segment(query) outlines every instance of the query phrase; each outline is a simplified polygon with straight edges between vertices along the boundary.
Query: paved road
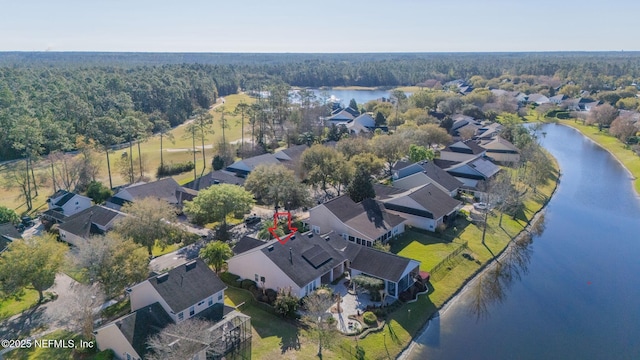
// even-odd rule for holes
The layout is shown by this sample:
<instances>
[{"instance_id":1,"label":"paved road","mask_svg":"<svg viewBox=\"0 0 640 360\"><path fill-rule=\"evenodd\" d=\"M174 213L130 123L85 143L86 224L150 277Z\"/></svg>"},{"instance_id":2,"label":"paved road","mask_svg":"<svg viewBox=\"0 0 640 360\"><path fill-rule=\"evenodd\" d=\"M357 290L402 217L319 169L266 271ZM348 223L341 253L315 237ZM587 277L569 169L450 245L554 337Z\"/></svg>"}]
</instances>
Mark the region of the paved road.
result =
<instances>
[{"instance_id":1,"label":"paved road","mask_svg":"<svg viewBox=\"0 0 640 360\"><path fill-rule=\"evenodd\" d=\"M70 294L69 290L73 284L77 284L77 282L65 274L59 273L56 277L55 284L50 288L45 291L58 294L58 298L54 301L46 303L5 320L0 323L0 338L7 339L16 338L20 335L28 334L36 328L41 336L43 331L50 332L60 328L68 328L71 320L67 310Z\"/></svg>"}]
</instances>

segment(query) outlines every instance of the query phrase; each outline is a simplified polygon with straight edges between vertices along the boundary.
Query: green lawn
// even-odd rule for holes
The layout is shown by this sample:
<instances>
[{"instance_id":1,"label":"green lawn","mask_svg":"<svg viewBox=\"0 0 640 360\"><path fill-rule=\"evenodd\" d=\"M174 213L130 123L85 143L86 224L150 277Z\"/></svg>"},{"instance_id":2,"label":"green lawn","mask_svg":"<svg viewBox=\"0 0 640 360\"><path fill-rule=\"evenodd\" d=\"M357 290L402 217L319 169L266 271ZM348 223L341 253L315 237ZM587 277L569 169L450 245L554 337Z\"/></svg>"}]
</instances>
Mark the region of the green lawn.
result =
<instances>
[{"instance_id":1,"label":"green lawn","mask_svg":"<svg viewBox=\"0 0 640 360\"><path fill-rule=\"evenodd\" d=\"M156 243L152 250L152 255L155 257L163 255L174 251L177 250L181 247L181 243L179 244L172 244L165 247L164 249Z\"/></svg>"},{"instance_id":2,"label":"green lawn","mask_svg":"<svg viewBox=\"0 0 640 360\"><path fill-rule=\"evenodd\" d=\"M225 305L236 306L245 302L239 309L244 314L251 316L252 334L252 359L317 359L317 345L314 339L310 339L307 334L293 323L285 320L253 305L254 299L248 291L236 288L230 287L225 290ZM324 358L331 359L340 358L330 349L323 349Z\"/></svg>"},{"instance_id":3,"label":"green lawn","mask_svg":"<svg viewBox=\"0 0 640 360\"><path fill-rule=\"evenodd\" d=\"M0 320L5 319L12 316L20 313L26 310L31 308L37 304L39 296L38 292L34 290L28 289L24 289L22 295L17 298L11 298L3 300L0 300Z\"/></svg>"},{"instance_id":4,"label":"green lawn","mask_svg":"<svg viewBox=\"0 0 640 360\"><path fill-rule=\"evenodd\" d=\"M606 131L599 131L597 126L592 126L584 125L573 120L562 120L558 123L571 127L580 131L581 133L594 141L610 152L616 158L632 173L635 179L634 186L637 193L640 194L640 157L638 156L624 144Z\"/></svg>"}]
</instances>

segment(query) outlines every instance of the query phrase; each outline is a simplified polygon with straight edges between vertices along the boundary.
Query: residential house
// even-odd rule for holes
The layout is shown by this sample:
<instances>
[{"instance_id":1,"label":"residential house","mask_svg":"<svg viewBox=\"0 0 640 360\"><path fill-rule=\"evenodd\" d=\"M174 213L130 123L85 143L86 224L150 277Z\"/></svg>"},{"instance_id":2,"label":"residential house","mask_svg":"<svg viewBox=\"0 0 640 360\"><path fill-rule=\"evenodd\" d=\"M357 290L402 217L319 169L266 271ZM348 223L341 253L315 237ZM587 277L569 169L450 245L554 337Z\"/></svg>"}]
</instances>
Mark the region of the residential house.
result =
<instances>
[{"instance_id":1,"label":"residential house","mask_svg":"<svg viewBox=\"0 0 640 360\"><path fill-rule=\"evenodd\" d=\"M357 244L371 247L376 242L384 242L404 232L405 221L403 217L392 214L386 211L384 206L381 202L370 199L366 199L359 203L355 203L348 195L342 195L315 207L309 210L309 218L305 221L311 230L317 234L333 231L344 236L348 239L353 239Z\"/></svg>"},{"instance_id":2,"label":"residential house","mask_svg":"<svg viewBox=\"0 0 640 360\"><path fill-rule=\"evenodd\" d=\"M369 113L365 113L358 116L351 121L346 124L347 129L348 129L350 134L354 134L367 133L374 131L376 127L375 120Z\"/></svg>"},{"instance_id":3,"label":"residential house","mask_svg":"<svg viewBox=\"0 0 640 360\"><path fill-rule=\"evenodd\" d=\"M330 116L325 119L325 125L329 126L333 124L337 125L340 124L346 123L352 120L361 114L357 110L347 107L348 108L334 110Z\"/></svg>"},{"instance_id":4,"label":"residential house","mask_svg":"<svg viewBox=\"0 0 640 360\"><path fill-rule=\"evenodd\" d=\"M549 96L549 101L557 105L559 105L563 103L567 98L568 100L568 96L563 94L557 94L557 95L550 97Z\"/></svg>"},{"instance_id":5,"label":"residential house","mask_svg":"<svg viewBox=\"0 0 640 360\"><path fill-rule=\"evenodd\" d=\"M77 194L62 189L55 192L52 196L47 199L48 209L56 211L66 216L70 216L88 208L92 205L92 200L85 196Z\"/></svg>"},{"instance_id":6,"label":"residential house","mask_svg":"<svg viewBox=\"0 0 640 360\"><path fill-rule=\"evenodd\" d=\"M300 162L303 152L309 147L305 144L297 145L278 151L274 153L275 158L280 161L280 163L298 175L302 174L301 173Z\"/></svg>"},{"instance_id":7,"label":"residential house","mask_svg":"<svg viewBox=\"0 0 640 360\"><path fill-rule=\"evenodd\" d=\"M530 94L527 96L527 100L529 103L533 103L539 105L545 104L551 102L549 98L546 96L541 94L535 93L537 94Z\"/></svg>"},{"instance_id":8,"label":"residential house","mask_svg":"<svg viewBox=\"0 0 640 360\"><path fill-rule=\"evenodd\" d=\"M412 164L404 162L397 162L392 169L393 187L406 190L412 189L421 186L432 183L451 196L455 196L462 185L460 181L439 167L432 161L425 160Z\"/></svg>"},{"instance_id":9,"label":"residential house","mask_svg":"<svg viewBox=\"0 0 640 360\"><path fill-rule=\"evenodd\" d=\"M105 233L113 228L118 219L127 215L123 213L101 205L95 205L76 214L65 218L59 226L60 239L72 245L77 246L87 240L92 235L100 235Z\"/></svg>"},{"instance_id":10,"label":"residential house","mask_svg":"<svg viewBox=\"0 0 640 360\"><path fill-rule=\"evenodd\" d=\"M440 151L440 159L445 160L462 162L474 159L481 157L485 155L486 150L480 146L473 140L467 140L465 141L459 141L449 145Z\"/></svg>"},{"instance_id":11,"label":"residential house","mask_svg":"<svg viewBox=\"0 0 640 360\"><path fill-rule=\"evenodd\" d=\"M252 279L261 287L277 290L290 289L292 293L300 297L306 296L322 284L328 284L349 270L352 276L365 274L376 277L385 281L385 288L389 296L396 297L414 283L412 280L419 271L420 262L355 244L353 236L348 240L333 231L321 236L310 232L302 235L298 234L283 245L274 240L242 252L228 260L229 272L239 275L243 279Z\"/></svg>"},{"instance_id":12,"label":"residential house","mask_svg":"<svg viewBox=\"0 0 640 360\"><path fill-rule=\"evenodd\" d=\"M270 165L281 164L277 157L273 154L269 153L265 153L265 154L243 159L235 162L232 164L226 167L226 170L235 174L240 177L245 177L259 165Z\"/></svg>"},{"instance_id":13,"label":"residential house","mask_svg":"<svg viewBox=\"0 0 640 360\"><path fill-rule=\"evenodd\" d=\"M491 122L491 123L483 125L479 128L477 134L476 138L479 139L483 140L487 139L491 139L497 135L502 131L503 127L502 125L496 122Z\"/></svg>"},{"instance_id":14,"label":"residential house","mask_svg":"<svg viewBox=\"0 0 640 360\"><path fill-rule=\"evenodd\" d=\"M247 355L250 351L251 328L249 317L239 313L234 309L224 305L224 291L227 287L217 276L200 258L177 267L165 273L153 277L128 289L131 302L131 313L101 327L94 332L99 350L112 349L118 359L143 359L149 350L148 341L151 336L161 334L172 340L172 344L187 343L194 348L192 357L186 358L202 360L214 354L220 358ZM193 317L217 323L206 331L210 332L209 336L198 335L193 339L183 336L178 336L165 330L169 324L192 321ZM202 342L205 338L211 339L210 343Z\"/></svg>"},{"instance_id":15,"label":"residential house","mask_svg":"<svg viewBox=\"0 0 640 360\"><path fill-rule=\"evenodd\" d=\"M516 163L520 161L520 156L519 149L514 145L510 142L499 136L497 136L490 140L486 140L480 143L480 146L487 150L485 155L493 161L503 164Z\"/></svg>"},{"instance_id":16,"label":"residential house","mask_svg":"<svg viewBox=\"0 0 640 360\"><path fill-rule=\"evenodd\" d=\"M448 225L454 220L458 210L462 207L462 203L451 197L449 193L443 191L433 183L429 183L412 189L403 191L389 187L380 185L375 187L377 197L384 205L387 212L401 216L406 219L406 224L422 229L430 231L435 231L441 225ZM395 189L395 193L390 192L389 189Z\"/></svg>"},{"instance_id":17,"label":"residential house","mask_svg":"<svg viewBox=\"0 0 640 360\"><path fill-rule=\"evenodd\" d=\"M205 189L213 185L220 184L229 184L243 186L246 178L239 177L236 173L224 170L215 170L204 175L200 177L193 181L187 183L183 187L197 191Z\"/></svg>"},{"instance_id":18,"label":"residential house","mask_svg":"<svg viewBox=\"0 0 640 360\"><path fill-rule=\"evenodd\" d=\"M5 250L9 243L13 241L19 239L23 239L20 233L12 223L5 223L0 225L0 254Z\"/></svg>"},{"instance_id":19,"label":"residential house","mask_svg":"<svg viewBox=\"0 0 640 360\"><path fill-rule=\"evenodd\" d=\"M500 168L485 157L482 157L462 162L458 162L436 159L434 163L463 183L462 190L471 192L478 196L482 194L483 183L491 178L500 171Z\"/></svg>"},{"instance_id":20,"label":"residential house","mask_svg":"<svg viewBox=\"0 0 640 360\"><path fill-rule=\"evenodd\" d=\"M176 192L180 186L172 177L166 177L153 182L145 183L144 182L133 184L122 189L106 201L105 206L119 211L125 204L130 203L147 198L154 198L166 201L168 203L175 206L179 206L179 202L176 196Z\"/></svg>"},{"instance_id":21,"label":"residential house","mask_svg":"<svg viewBox=\"0 0 640 360\"><path fill-rule=\"evenodd\" d=\"M197 259L146 280L126 290L130 298L132 312L146 306L158 302L175 323L183 321L192 317L216 303L223 303L226 286L206 264L201 259Z\"/></svg>"}]
</instances>

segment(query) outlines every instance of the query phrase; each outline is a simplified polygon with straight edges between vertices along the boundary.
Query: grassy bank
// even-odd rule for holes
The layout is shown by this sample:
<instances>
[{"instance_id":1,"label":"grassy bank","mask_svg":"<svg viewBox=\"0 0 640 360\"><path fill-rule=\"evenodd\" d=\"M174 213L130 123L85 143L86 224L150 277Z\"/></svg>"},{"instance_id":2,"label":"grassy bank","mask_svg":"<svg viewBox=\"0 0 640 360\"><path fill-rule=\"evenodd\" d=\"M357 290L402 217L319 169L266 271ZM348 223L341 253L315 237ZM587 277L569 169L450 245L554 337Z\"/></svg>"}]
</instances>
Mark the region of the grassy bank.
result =
<instances>
[{"instance_id":1,"label":"grassy bank","mask_svg":"<svg viewBox=\"0 0 640 360\"><path fill-rule=\"evenodd\" d=\"M634 186L636 193L640 194L640 157L637 155L624 144L616 138L605 131L599 131L597 126L584 125L573 120L561 120L559 123L573 128L579 131L585 136L592 140L608 151L620 162L626 167L635 179Z\"/></svg>"}]
</instances>

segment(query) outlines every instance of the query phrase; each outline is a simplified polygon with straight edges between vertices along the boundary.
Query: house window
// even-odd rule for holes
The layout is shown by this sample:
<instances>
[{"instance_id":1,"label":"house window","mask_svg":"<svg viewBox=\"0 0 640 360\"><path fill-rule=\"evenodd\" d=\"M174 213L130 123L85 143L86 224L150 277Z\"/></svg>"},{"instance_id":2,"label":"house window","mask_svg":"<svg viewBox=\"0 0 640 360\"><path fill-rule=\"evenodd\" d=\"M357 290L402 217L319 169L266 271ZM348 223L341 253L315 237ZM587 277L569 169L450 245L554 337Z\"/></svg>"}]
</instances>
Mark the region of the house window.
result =
<instances>
[{"instance_id":1,"label":"house window","mask_svg":"<svg viewBox=\"0 0 640 360\"><path fill-rule=\"evenodd\" d=\"M263 276L261 277L260 278L260 282L264 284L266 281L265 277Z\"/></svg>"},{"instance_id":2,"label":"house window","mask_svg":"<svg viewBox=\"0 0 640 360\"><path fill-rule=\"evenodd\" d=\"M198 306L202 306L200 305L204 304L205 301L203 300L204 301L200 301L198 304Z\"/></svg>"},{"instance_id":3,"label":"house window","mask_svg":"<svg viewBox=\"0 0 640 360\"><path fill-rule=\"evenodd\" d=\"M393 282L387 282L387 289L388 294L395 297L396 295L396 284Z\"/></svg>"},{"instance_id":4,"label":"house window","mask_svg":"<svg viewBox=\"0 0 640 360\"><path fill-rule=\"evenodd\" d=\"M255 274L254 277L255 282L258 283L259 281L259 275L257 274Z\"/></svg>"},{"instance_id":5,"label":"house window","mask_svg":"<svg viewBox=\"0 0 640 360\"><path fill-rule=\"evenodd\" d=\"M180 312L178 315L178 320L181 321L184 319L184 315L183 312Z\"/></svg>"},{"instance_id":6,"label":"house window","mask_svg":"<svg viewBox=\"0 0 640 360\"><path fill-rule=\"evenodd\" d=\"M356 238L356 242L357 244L361 244L361 239L360 238Z\"/></svg>"},{"instance_id":7,"label":"house window","mask_svg":"<svg viewBox=\"0 0 640 360\"><path fill-rule=\"evenodd\" d=\"M208 306L212 306L213 304L213 297L209 297L208 302ZM220 297L219 295L219 299L220 301Z\"/></svg>"},{"instance_id":8,"label":"house window","mask_svg":"<svg viewBox=\"0 0 640 360\"><path fill-rule=\"evenodd\" d=\"M370 241L366 241L366 246L368 247L372 247L372 242Z\"/></svg>"},{"instance_id":9,"label":"house window","mask_svg":"<svg viewBox=\"0 0 640 360\"><path fill-rule=\"evenodd\" d=\"M221 301L223 299L223 295L221 292L218 296L218 301Z\"/></svg>"},{"instance_id":10,"label":"house window","mask_svg":"<svg viewBox=\"0 0 640 360\"><path fill-rule=\"evenodd\" d=\"M195 316L195 308L193 305L189 310L189 315L191 318L194 314Z\"/></svg>"},{"instance_id":11,"label":"house window","mask_svg":"<svg viewBox=\"0 0 640 360\"><path fill-rule=\"evenodd\" d=\"M355 241L355 237L353 236L349 236L348 239L349 241L354 242Z\"/></svg>"},{"instance_id":12,"label":"house window","mask_svg":"<svg viewBox=\"0 0 640 360\"><path fill-rule=\"evenodd\" d=\"M126 359L128 360L132 360L132 358L130 354L128 353L126 353Z\"/></svg>"},{"instance_id":13,"label":"house window","mask_svg":"<svg viewBox=\"0 0 640 360\"><path fill-rule=\"evenodd\" d=\"M312 228L312 229L315 234L319 234L320 232L320 227L318 226L313 225Z\"/></svg>"}]
</instances>

